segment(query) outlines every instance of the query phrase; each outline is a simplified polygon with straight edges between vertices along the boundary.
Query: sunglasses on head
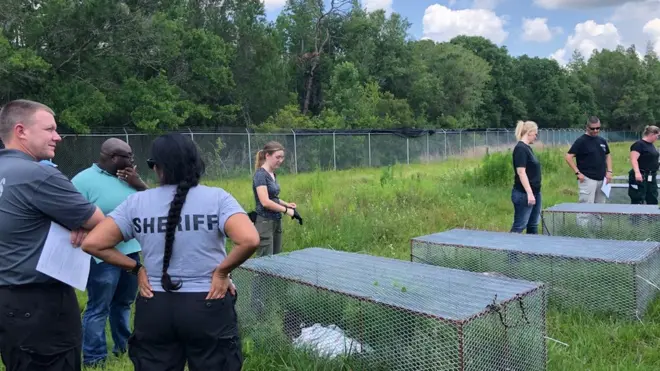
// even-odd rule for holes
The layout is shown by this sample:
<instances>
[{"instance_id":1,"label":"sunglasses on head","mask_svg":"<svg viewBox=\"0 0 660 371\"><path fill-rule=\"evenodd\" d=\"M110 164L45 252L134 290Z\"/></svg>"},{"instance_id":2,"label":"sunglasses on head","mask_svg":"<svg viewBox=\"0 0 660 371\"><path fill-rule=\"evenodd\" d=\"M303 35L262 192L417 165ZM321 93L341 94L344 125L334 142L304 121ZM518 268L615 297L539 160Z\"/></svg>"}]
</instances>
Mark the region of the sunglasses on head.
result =
<instances>
[{"instance_id":1,"label":"sunglasses on head","mask_svg":"<svg viewBox=\"0 0 660 371\"><path fill-rule=\"evenodd\" d=\"M152 159L147 159L147 165L149 169L153 169L155 165L155 161Z\"/></svg>"}]
</instances>

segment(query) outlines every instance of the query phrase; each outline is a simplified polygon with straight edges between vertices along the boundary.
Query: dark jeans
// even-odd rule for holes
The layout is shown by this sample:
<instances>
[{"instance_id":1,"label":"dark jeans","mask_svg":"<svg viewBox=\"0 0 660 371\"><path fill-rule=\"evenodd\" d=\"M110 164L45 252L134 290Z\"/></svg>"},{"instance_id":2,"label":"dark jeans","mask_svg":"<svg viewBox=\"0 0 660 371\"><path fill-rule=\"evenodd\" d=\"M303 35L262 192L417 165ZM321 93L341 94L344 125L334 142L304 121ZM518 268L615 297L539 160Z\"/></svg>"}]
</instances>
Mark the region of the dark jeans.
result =
<instances>
[{"instance_id":1,"label":"dark jeans","mask_svg":"<svg viewBox=\"0 0 660 371\"><path fill-rule=\"evenodd\" d=\"M74 289L67 285L59 283L38 284L8 287L0 287L0 353L7 371L80 371L82 367L81 362L81 341L82 333L79 307Z\"/></svg>"},{"instance_id":2,"label":"dark jeans","mask_svg":"<svg viewBox=\"0 0 660 371\"><path fill-rule=\"evenodd\" d=\"M521 233L526 229L528 234L537 234L540 220L541 204L542 200L540 191L534 194L536 201L535 205L529 206L526 192L521 192L515 188L512 189L511 198L514 208L514 220L510 232Z\"/></svg>"},{"instance_id":3,"label":"dark jeans","mask_svg":"<svg viewBox=\"0 0 660 371\"><path fill-rule=\"evenodd\" d=\"M654 172L641 171L642 177L642 182L638 182L635 178L634 170L629 170L629 183L628 194L631 200L631 204L639 204L658 205L658 193L657 174ZM651 179L649 182L649 175Z\"/></svg>"},{"instance_id":4,"label":"dark jeans","mask_svg":"<svg viewBox=\"0 0 660 371\"><path fill-rule=\"evenodd\" d=\"M135 330L129 341L128 353L136 371L183 371L187 360L189 371L212 371L216 370L237 371L242 368L243 360L235 308L236 298L228 292L223 299L205 300L207 293L175 293L155 292L152 298L137 297L136 304L134 326Z\"/></svg>"},{"instance_id":5,"label":"dark jeans","mask_svg":"<svg viewBox=\"0 0 660 371\"><path fill-rule=\"evenodd\" d=\"M130 316L131 306L137 296L137 277L121 268L102 262L97 264L92 258L87 286L88 299L82 322L83 326L83 364L88 365L96 365L105 361L108 351L106 341L106 323L109 319L112 337L114 344L113 353L117 355L126 352L128 339L131 334L130 325ZM139 252L127 255L139 262Z\"/></svg>"}]
</instances>

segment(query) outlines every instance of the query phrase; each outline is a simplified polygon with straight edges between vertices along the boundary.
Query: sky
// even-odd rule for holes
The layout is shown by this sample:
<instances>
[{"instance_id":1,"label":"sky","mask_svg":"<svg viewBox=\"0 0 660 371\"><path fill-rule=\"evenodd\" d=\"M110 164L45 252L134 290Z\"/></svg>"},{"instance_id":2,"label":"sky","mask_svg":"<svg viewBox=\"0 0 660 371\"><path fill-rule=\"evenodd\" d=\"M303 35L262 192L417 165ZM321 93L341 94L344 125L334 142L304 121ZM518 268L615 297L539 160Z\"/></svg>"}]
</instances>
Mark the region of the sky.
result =
<instances>
[{"instance_id":1,"label":"sky","mask_svg":"<svg viewBox=\"0 0 660 371\"><path fill-rule=\"evenodd\" d=\"M648 41L656 41L655 50L660 54L660 0L361 0L362 7L368 10L385 9L388 14L395 12L400 14L412 24L408 34L411 39L430 39L440 42L447 41L458 35L482 36L501 46L505 46L511 55L518 56L525 54L534 57L554 58L562 65L568 62L574 50L579 50L587 59L594 49L613 49L620 45L627 47L634 44L639 53L645 54ZM287 0L264 0L268 19L275 20Z\"/></svg>"}]
</instances>

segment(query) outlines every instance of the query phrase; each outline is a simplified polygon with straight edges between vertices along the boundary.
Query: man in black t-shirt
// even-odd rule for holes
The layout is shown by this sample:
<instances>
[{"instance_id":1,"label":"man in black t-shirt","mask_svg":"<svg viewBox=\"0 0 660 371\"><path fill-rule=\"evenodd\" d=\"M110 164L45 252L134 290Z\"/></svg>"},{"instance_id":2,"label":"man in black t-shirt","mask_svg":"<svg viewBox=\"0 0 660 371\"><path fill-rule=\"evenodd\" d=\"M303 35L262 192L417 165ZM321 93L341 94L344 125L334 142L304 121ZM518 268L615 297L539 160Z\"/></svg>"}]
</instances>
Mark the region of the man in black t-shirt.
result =
<instances>
[{"instance_id":1,"label":"man in black t-shirt","mask_svg":"<svg viewBox=\"0 0 660 371\"><path fill-rule=\"evenodd\" d=\"M598 135L602 127L598 117L592 116L587 122L586 129L586 133L576 139L566 155L565 160L577 176L579 192L578 202L583 203L606 203L606 197L602 190L603 182L611 183L612 177L612 161L608 144L606 140ZM578 223L584 225L587 221L585 215L578 215Z\"/></svg>"},{"instance_id":2,"label":"man in black t-shirt","mask_svg":"<svg viewBox=\"0 0 660 371\"><path fill-rule=\"evenodd\" d=\"M655 126L647 126L644 131L643 138L632 144L630 148L630 159L632 168L629 172L629 186L628 193L631 200L631 204L643 204L658 205L658 188L656 176L659 165L659 159L660 155L654 145L660 133L660 129Z\"/></svg>"}]
</instances>

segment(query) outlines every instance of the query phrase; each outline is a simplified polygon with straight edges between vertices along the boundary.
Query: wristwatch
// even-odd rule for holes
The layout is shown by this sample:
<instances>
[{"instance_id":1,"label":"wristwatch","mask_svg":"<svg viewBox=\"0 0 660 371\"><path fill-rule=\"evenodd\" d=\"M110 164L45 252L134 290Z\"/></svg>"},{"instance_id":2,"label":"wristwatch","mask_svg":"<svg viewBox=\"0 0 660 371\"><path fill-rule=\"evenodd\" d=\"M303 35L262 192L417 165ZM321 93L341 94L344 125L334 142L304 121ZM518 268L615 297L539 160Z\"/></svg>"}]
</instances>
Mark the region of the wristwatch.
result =
<instances>
[{"instance_id":1,"label":"wristwatch","mask_svg":"<svg viewBox=\"0 0 660 371\"><path fill-rule=\"evenodd\" d=\"M142 264L138 261L133 269L129 270L130 273L135 275L139 275L138 274L142 266Z\"/></svg>"}]
</instances>

